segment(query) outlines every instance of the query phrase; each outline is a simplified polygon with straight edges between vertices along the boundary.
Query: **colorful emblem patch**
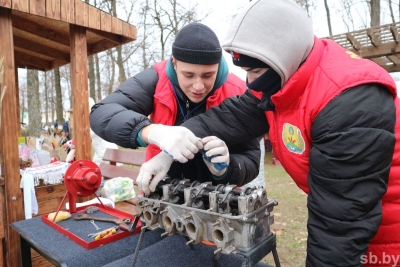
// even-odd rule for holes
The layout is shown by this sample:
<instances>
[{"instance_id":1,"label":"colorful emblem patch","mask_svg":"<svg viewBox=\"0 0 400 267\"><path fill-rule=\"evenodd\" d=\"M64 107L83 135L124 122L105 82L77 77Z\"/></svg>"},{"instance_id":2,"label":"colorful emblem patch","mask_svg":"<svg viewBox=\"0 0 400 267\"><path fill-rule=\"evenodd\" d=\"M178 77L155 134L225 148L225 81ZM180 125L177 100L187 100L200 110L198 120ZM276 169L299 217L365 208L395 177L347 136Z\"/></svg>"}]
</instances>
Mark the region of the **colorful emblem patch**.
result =
<instances>
[{"instance_id":1,"label":"colorful emblem patch","mask_svg":"<svg viewBox=\"0 0 400 267\"><path fill-rule=\"evenodd\" d=\"M305 150L305 142L300 130L295 126L291 124L287 123L286 122L283 126L282 137L283 142L286 148L291 152L297 154L302 154Z\"/></svg>"}]
</instances>

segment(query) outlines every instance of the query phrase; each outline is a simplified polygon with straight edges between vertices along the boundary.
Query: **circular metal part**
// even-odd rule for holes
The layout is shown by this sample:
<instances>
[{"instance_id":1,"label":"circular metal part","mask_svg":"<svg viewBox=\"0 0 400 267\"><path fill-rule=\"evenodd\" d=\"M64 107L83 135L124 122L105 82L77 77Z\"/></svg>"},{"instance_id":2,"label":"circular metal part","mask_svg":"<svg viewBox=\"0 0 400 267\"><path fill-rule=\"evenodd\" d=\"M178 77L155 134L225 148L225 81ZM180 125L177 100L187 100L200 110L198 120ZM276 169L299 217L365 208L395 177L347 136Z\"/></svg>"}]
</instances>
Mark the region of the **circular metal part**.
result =
<instances>
[{"instance_id":1,"label":"circular metal part","mask_svg":"<svg viewBox=\"0 0 400 267\"><path fill-rule=\"evenodd\" d=\"M100 186L102 178L101 172L98 166L93 162L89 160L78 160L73 163L67 170L64 177L64 182L67 189L69 193L75 196L85 197L94 194Z\"/></svg>"},{"instance_id":2,"label":"circular metal part","mask_svg":"<svg viewBox=\"0 0 400 267\"><path fill-rule=\"evenodd\" d=\"M87 214L90 214L95 213L99 211L99 208L95 206L90 206L85 209L85 210Z\"/></svg>"}]
</instances>

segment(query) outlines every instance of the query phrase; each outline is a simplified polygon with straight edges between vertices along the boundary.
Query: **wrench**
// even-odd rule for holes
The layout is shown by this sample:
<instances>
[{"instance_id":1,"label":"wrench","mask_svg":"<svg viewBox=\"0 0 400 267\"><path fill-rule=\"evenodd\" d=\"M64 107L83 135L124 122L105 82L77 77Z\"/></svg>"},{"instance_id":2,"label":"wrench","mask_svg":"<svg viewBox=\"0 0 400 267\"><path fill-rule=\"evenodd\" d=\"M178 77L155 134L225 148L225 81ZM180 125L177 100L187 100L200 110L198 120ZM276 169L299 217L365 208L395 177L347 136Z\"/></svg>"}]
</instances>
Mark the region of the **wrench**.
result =
<instances>
[{"instance_id":1,"label":"wrench","mask_svg":"<svg viewBox=\"0 0 400 267\"><path fill-rule=\"evenodd\" d=\"M90 223L94 226L96 230L100 230L101 228L96 225L94 221L95 220L90 220Z\"/></svg>"},{"instance_id":2,"label":"wrench","mask_svg":"<svg viewBox=\"0 0 400 267\"><path fill-rule=\"evenodd\" d=\"M132 219L128 218L123 219L117 218L109 218L101 217L91 216L87 214L80 214L74 217L75 220L88 220L112 222L119 225L119 224L130 223Z\"/></svg>"},{"instance_id":3,"label":"wrench","mask_svg":"<svg viewBox=\"0 0 400 267\"><path fill-rule=\"evenodd\" d=\"M127 223L131 223L131 219L129 218L123 218L125 219L117 218L107 218L101 217L91 216L87 214L80 214L74 217L75 220L90 220L112 222L118 225L120 230L125 231L129 231L130 227Z\"/></svg>"}]
</instances>

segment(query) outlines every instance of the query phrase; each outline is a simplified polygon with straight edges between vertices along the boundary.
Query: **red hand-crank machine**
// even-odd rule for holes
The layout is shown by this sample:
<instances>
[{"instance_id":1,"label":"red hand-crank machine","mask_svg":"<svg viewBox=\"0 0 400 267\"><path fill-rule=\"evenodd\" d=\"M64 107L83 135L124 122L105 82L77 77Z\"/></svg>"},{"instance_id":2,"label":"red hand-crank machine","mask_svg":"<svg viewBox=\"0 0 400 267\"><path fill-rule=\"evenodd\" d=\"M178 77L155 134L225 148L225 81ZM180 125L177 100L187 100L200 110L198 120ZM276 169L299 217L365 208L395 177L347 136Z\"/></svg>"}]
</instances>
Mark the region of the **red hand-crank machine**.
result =
<instances>
[{"instance_id":1,"label":"red hand-crank machine","mask_svg":"<svg viewBox=\"0 0 400 267\"><path fill-rule=\"evenodd\" d=\"M128 236L132 234L139 233L141 228L141 223L136 220L137 224L135 229L125 223L128 219L131 223L135 220L135 216L120 210L110 207L104 205L95 193L100 186L102 178L101 172L99 168L94 162L87 160L78 160L71 164L64 176L64 183L67 190L55 214L54 218L56 218L68 194L69 204L69 211L71 215L70 219L56 223L48 218L48 214L42 216L42 221L68 237L84 247L88 249L94 248ZM83 222L77 217L90 220L97 216L89 216L85 214L86 210L89 206L94 206L98 208L99 213L106 215L111 219L107 220L102 216L103 221L109 221L117 223L120 230L115 234L106 238L96 240L92 240L85 235L78 232L80 228L78 224ZM101 202L76 208L76 197L86 197L93 195ZM72 231L75 223L77 232Z\"/></svg>"}]
</instances>

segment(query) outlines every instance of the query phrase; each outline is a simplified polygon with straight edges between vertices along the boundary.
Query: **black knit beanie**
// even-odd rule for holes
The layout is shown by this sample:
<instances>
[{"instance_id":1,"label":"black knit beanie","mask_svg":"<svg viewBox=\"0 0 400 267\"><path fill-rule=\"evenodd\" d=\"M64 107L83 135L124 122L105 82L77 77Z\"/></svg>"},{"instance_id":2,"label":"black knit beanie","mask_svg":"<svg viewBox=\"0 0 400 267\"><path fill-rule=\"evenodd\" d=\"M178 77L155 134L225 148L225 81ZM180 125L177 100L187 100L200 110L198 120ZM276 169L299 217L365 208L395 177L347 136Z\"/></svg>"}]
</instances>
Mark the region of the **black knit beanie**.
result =
<instances>
[{"instance_id":1,"label":"black knit beanie","mask_svg":"<svg viewBox=\"0 0 400 267\"><path fill-rule=\"evenodd\" d=\"M175 59L181 61L188 63L195 64L207 65L216 64L220 62L222 55L222 49L218 39L214 32L208 27L200 23L190 23L182 28L177 35L175 40L172 46L172 54Z\"/></svg>"},{"instance_id":2,"label":"black knit beanie","mask_svg":"<svg viewBox=\"0 0 400 267\"><path fill-rule=\"evenodd\" d=\"M258 59L241 54L232 51L231 54L233 62L234 65L242 67L257 68L270 68L267 64L262 61Z\"/></svg>"}]
</instances>

